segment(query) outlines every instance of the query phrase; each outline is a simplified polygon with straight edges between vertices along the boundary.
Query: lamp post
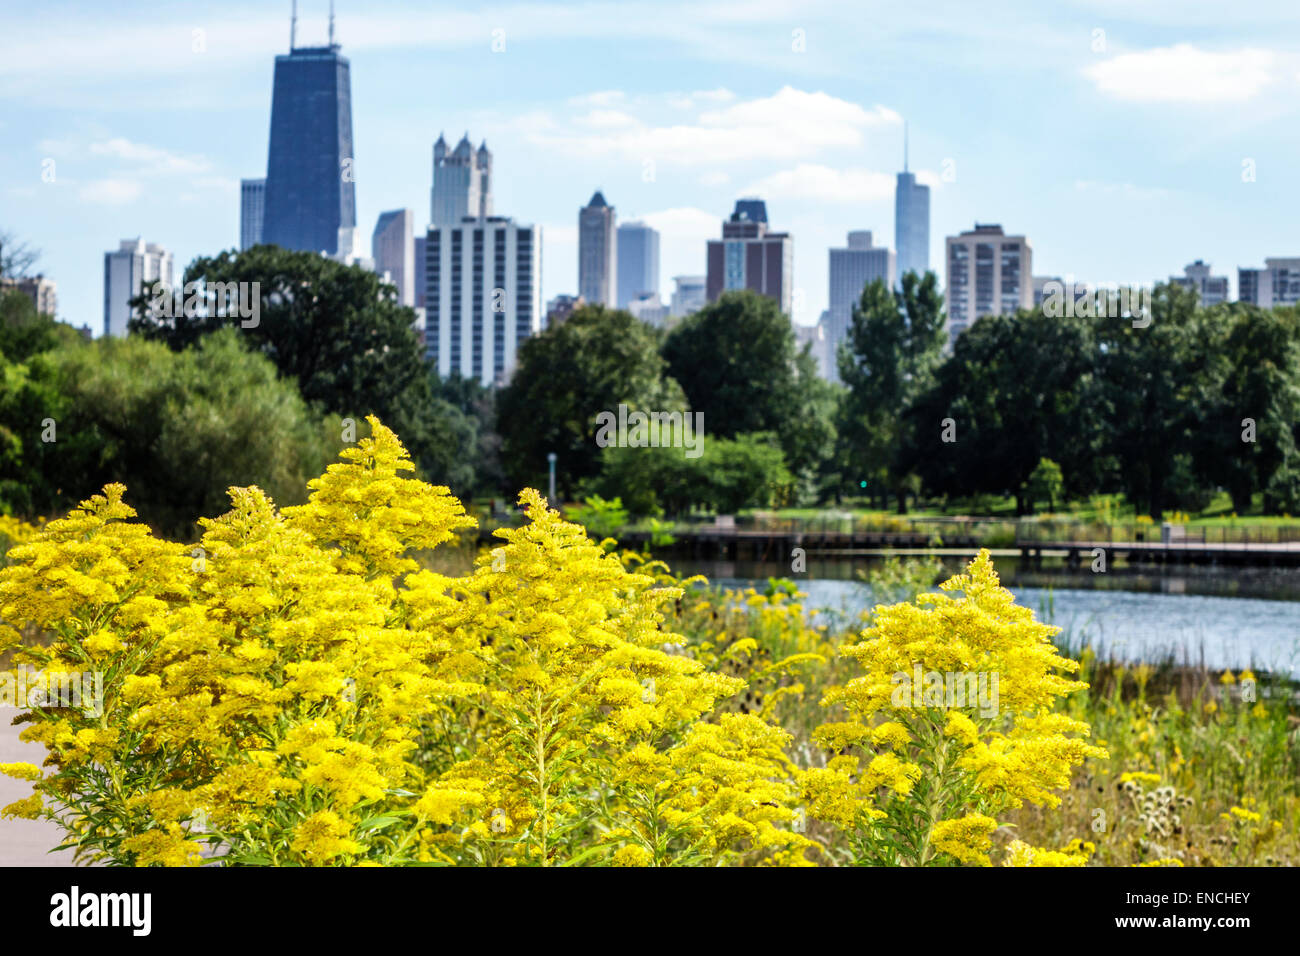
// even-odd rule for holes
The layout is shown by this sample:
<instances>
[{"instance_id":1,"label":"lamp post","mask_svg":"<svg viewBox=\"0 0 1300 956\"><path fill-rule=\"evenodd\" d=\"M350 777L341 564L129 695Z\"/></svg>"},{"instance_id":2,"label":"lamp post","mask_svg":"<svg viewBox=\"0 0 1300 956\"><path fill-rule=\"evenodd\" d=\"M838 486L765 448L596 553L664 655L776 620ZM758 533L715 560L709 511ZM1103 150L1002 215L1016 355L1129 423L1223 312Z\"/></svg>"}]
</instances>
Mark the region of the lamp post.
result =
<instances>
[{"instance_id":1,"label":"lamp post","mask_svg":"<svg viewBox=\"0 0 1300 956\"><path fill-rule=\"evenodd\" d=\"M547 455L549 470L549 502L551 507L556 507L556 463L557 457L556 453L552 452Z\"/></svg>"}]
</instances>

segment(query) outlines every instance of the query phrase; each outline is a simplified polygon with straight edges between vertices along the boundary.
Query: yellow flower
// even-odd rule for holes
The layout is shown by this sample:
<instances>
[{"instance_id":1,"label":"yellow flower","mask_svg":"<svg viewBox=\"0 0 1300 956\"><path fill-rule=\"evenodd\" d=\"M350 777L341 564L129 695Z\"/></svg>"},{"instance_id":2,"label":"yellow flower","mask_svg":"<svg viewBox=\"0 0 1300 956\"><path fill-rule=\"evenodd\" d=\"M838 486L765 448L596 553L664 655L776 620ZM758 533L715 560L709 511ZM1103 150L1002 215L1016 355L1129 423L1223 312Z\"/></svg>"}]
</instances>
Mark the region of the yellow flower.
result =
<instances>
[{"instance_id":1,"label":"yellow flower","mask_svg":"<svg viewBox=\"0 0 1300 956\"><path fill-rule=\"evenodd\" d=\"M173 867L202 865L200 844L187 839L179 824L173 823L162 829L154 829L126 838L123 842L123 851L135 857L134 865L140 867L155 865Z\"/></svg>"},{"instance_id":2,"label":"yellow flower","mask_svg":"<svg viewBox=\"0 0 1300 956\"><path fill-rule=\"evenodd\" d=\"M300 823L294 830L290 848L309 864L324 864L340 856L357 854L362 849L361 845L350 837L353 828L332 811L324 810L316 813Z\"/></svg>"},{"instance_id":3,"label":"yellow flower","mask_svg":"<svg viewBox=\"0 0 1300 956\"><path fill-rule=\"evenodd\" d=\"M642 846L629 844L622 847L615 852L612 859L612 865L626 867L645 867L653 864L653 854Z\"/></svg>"},{"instance_id":4,"label":"yellow flower","mask_svg":"<svg viewBox=\"0 0 1300 956\"><path fill-rule=\"evenodd\" d=\"M991 818L977 813L971 813L957 819L940 821L934 825L931 834L931 841L935 850L948 855L960 862L968 865L991 866L988 856L991 846L991 835L997 828L997 822Z\"/></svg>"}]
</instances>

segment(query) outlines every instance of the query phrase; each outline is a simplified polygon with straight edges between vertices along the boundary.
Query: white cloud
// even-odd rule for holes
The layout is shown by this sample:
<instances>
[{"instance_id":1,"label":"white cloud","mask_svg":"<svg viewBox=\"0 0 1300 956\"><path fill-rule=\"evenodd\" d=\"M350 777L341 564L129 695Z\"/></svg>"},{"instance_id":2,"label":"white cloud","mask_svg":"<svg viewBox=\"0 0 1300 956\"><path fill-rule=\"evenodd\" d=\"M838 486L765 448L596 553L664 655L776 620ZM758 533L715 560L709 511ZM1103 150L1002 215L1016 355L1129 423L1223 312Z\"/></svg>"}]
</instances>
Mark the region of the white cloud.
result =
<instances>
[{"instance_id":1,"label":"white cloud","mask_svg":"<svg viewBox=\"0 0 1300 956\"><path fill-rule=\"evenodd\" d=\"M583 106L596 108L611 107L625 101L626 95L622 90L608 90L606 91L598 91L569 98L569 104L576 106Z\"/></svg>"},{"instance_id":2,"label":"white cloud","mask_svg":"<svg viewBox=\"0 0 1300 956\"><path fill-rule=\"evenodd\" d=\"M699 180L700 184L708 187L723 185L730 181L730 177L727 173L720 171L709 171L701 175Z\"/></svg>"},{"instance_id":3,"label":"white cloud","mask_svg":"<svg viewBox=\"0 0 1300 956\"><path fill-rule=\"evenodd\" d=\"M1224 53L1201 50L1187 43L1170 47L1123 54L1086 68L1084 72L1102 93L1127 101L1205 103L1239 102L1252 98L1273 80L1274 53L1253 47Z\"/></svg>"},{"instance_id":4,"label":"white cloud","mask_svg":"<svg viewBox=\"0 0 1300 956\"><path fill-rule=\"evenodd\" d=\"M574 122L587 127L598 129L617 129L637 126L637 121L629 114L620 110L595 109L580 117L575 118Z\"/></svg>"},{"instance_id":5,"label":"white cloud","mask_svg":"<svg viewBox=\"0 0 1300 956\"><path fill-rule=\"evenodd\" d=\"M801 199L832 202L839 201L870 202L893 198L896 179L892 175L861 168L837 169L825 165L801 164L792 169L783 170L760 179L744 191L767 198L788 199Z\"/></svg>"},{"instance_id":6,"label":"white cloud","mask_svg":"<svg viewBox=\"0 0 1300 956\"><path fill-rule=\"evenodd\" d=\"M663 239L675 242L683 240L702 240L720 237L722 218L717 214L694 207L675 207L641 216L642 220L658 231Z\"/></svg>"},{"instance_id":7,"label":"white cloud","mask_svg":"<svg viewBox=\"0 0 1300 956\"><path fill-rule=\"evenodd\" d=\"M132 202L139 198L143 191L140 183L134 180L106 178L89 182L79 190L79 198L84 202L112 205L118 205Z\"/></svg>"},{"instance_id":8,"label":"white cloud","mask_svg":"<svg viewBox=\"0 0 1300 956\"><path fill-rule=\"evenodd\" d=\"M902 119L895 111L879 105L869 109L823 92L809 92L787 86L768 97L740 101L701 112L693 123L658 125L619 112L596 133L582 128L591 125L592 113L563 124L551 117L531 116L525 133L535 145L577 156L601 158L624 158L639 162L647 160L684 166L758 160L790 161L809 158L829 148L855 148L863 145L865 130L900 124ZM731 94L721 90L708 94L715 100L727 99ZM672 95L661 99L671 105Z\"/></svg>"},{"instance_id":9,"label":"white cloud","mask_svg":"<svg viewBox=\"0 0 1300 956\"><path fill-rule=\"evenodd\" d=\"M120 136L105 141L92 143L89 148L91 155L111 157L137 165L141 174L195 174L208 171L211 166L209 161L199 156L184 156L159 148L132 142Z\"/></svg>"}]
</instances>

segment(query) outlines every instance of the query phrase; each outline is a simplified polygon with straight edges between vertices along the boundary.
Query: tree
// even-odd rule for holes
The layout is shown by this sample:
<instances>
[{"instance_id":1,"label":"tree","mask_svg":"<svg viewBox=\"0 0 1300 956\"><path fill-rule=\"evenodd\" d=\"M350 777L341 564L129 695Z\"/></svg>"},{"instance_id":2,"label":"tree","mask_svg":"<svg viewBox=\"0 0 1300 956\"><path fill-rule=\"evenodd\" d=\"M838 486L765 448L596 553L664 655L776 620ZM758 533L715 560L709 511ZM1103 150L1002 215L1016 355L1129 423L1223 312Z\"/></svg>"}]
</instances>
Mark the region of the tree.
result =
<instances>
[{"instance_id":1,"label":"tree","mask_svg":"<svg viewBox=\"0 0 1300 956\"><path fill-rule=\"evenodd\" d=\"M1102 397L1096 379L1097 353L1091 319L1047 316L1040 310L982 317L956 340L951 354L936 373L934 385L915 401L907 413L902 465L916 471L931 492L965 497L977 494L1015 495L1018 514L1027 512L1025 485L1043 457L1059 463L1070 477L1069 494L1080 495L1096 492L1112 469L1103 449ZM946 436L944 423L951 419L951 430Z\"/></svg>"},{"instance_id":2,"label":"tree","mask_svg":"<svg viewBox=\"0 0 1300 956\"><path fill-rule=\"evenodd\" d=\"M600 471L600 449L596 443L596 416L603 411L616 413L620 404L644 411L686 411L686 402L676 381L664 377L665 369L654 330L625 311L590 305L577 309L566 320L525 341L519 352L518 365L509 384L499 392L497 400L497 427L502 439L501 458L510 486L546 488L548 452L557 454L557 492L570 498Z\"/></svg>"},{"instance_id":3,"label":"tree","mask_svg":"<svg viewBox=\"0 0 1300 956\"><path fill-rule=\"evenodd\" d=\"M1227 489L1238 514L1250 511L1255 493L1265 493L1267 511L1288 510L1289 493L1273 494L1269 488L1289 488L1290 478L1278 474L1299 467L1296 426L1300 419L1300 325L1295 308L1264 310L1247 303L1218 304L1191 344L1201 356L1202 374L1194 383L1195 424L1189 437L1198 482L1208 487L1219 486Z\"/></svg>"},{"instance_id":4,"label":"tree","mask_svg":"<svg viewBox=\"0 0 1300 956\"><path fill-rule=\"evenodd\" d=\"M447 409L435 403L414 326L415 311L397 303L396 290L372 270L341 264L316 253L291 251L267 244L242 251L225 251L214 257L198 257L185 269L181 298L198 303L195 282L212 289L216 284L235 283L251 309L253 283L257 284L256 316L246 316L215 308L170 308L174 315L155 314L162 303L152 287L131 302L137 316L130 321L131 333L159 341L178 351L194 345L217 330L232 326L249 346L267 356L283 376L294 378L303 397L323 412L360 419L374 413L403 436L420 468L436 481L466 480L466 472L450 467L446 446L463 433L462 423L438 417Z\"/></svg>"},{"instance_id":5,"label":"tree","mask_svg":"<svg viewBox=\"0 0 1300 956\"><path fill-rule=\"evenodd\" d=\"M1158 521L1166 509L1200 510L1208 500L1207 489L1194 478L1191 434L1197 426L1198 396L1217 359L1199 343L1215 341L1221 333L1205 311L1197 308L1196 292L1165 283L1154 289L1151 313L1147 325L1135 327L1127 318L1098 321L1098 376L1103 401L1104 447L1116 464L1119 484L1130 501Z\"/></svg>"},{"instance_id":6,"label":"tree","mask_svg":"<svg viewBox=\"0 0 1300 956\"><path fill-rule=\"evenodd\" d=\"M867 480L873 490L896 496L900 513L905 513L908 470L900 455L908 443L906 409L930 386L945 343L943 304L934 273L929 272L921 279L909 271L897 295L878 280L865 287L852 315L846 339L837 355L840 377L848 390L839 408L837 461L844 490L857 487L859 480Z\"/></svg>"},{"instance_id":7,"label":"tree","mask_svg":"<svg viewBox=\"0 0 1300 956\"><path fill-rule=\"evenodd\" d=\"M176 354L160 344L135 337L109 338L46 354L50 379L67 401L58 425L58 441L49 448L48 474L59 474L64 455L89 446L97 453L91 469L82 471L75 485L65 480L62 491L73 501L88 498L107 482L120 481L132 488L132 501L146 521L164 534L193 535L195 516L214 516L228 509L227 487L256 484L283 505L302 501L305 479L318 474L342 442L338 418L321 421L304 402L292 382L279 379L269 359L247 350L237 330L225 329L206 338L195 347Z\"/></svg>"},{"instance_id":8,"label":"tree","mask_svg":"<svg viewBox=\"0 0 1300 956\"><path fill-rule=\"evenodd\" d=\"M625 506L635 515L684 515L696 507L720 513L734 513L746 508L762 508L788 503L795 482L772 435L760 433L728 439L707 436L698 458L687 457L679 447L606 447L602 454L602 471L598 485L607 496L618 491Z\"/></svg>"},{"instance_id":9,"label":"tree","mask_svg":"<svg viewBox=\"0 0 1300 956\"><path fill-rule=\"evenodd\" d=\"M40 252L26 243L16 239L12 233L0 231L0 278L18 278L27 276L30 270L40 258Z\"/></svg>"},{"instance_id":10,"label":"tree","mask_svg":"<svg viewBox=\"0 0 1300 956\"><path fill-rule=\"evenodd\" d=\"M835 434L831 416L835 392L816 373L815 363L808 351L798 352L792 324L773 299L745 290L724 293L718 300L684 319L668 335L662 348L670 376L679 382L693 412L703 412L708 435L728 439L744 433L773 432L791 469L810 482L833 450Z\"/></svg>"},{"instance_id":11,"label":"tree","mask_svg":"<svg viewBox=\"0 0 1300 956\"><path fill-rule=\"evenodd\" d=\"M1055 511L1056 503L1059 499L1064 485L1061 469L1059 465L1047 458L1041 458L1038 464L1031 473L1027 482L1026 491L1031 509L1040 501L1047 501L1049 511Z\"/></svg>"}]
</instances>

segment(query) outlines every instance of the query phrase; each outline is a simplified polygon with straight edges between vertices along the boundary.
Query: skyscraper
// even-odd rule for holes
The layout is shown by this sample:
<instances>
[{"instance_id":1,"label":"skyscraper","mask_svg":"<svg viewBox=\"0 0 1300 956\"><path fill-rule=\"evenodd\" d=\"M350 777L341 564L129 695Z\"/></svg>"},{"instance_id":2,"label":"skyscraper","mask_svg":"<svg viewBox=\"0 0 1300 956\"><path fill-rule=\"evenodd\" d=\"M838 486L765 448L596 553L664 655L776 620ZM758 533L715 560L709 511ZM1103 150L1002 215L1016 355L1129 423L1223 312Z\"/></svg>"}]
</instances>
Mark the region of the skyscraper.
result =
<instances>
[{"instance_id":1,"label":"skyscraper","mask_svg":"<svg viewBox=\"0 0 1300 956\"><path fill-rule=\"evenodd\" d=\"M827 368L830 380L837 380L838 373L834 360L839 344L845 340L853 309L860 299L865 286L878 279L883 281L888 289L895 289L896 254L887 248L874 246L871 231L861 230L848 233L847 247L829 249L829 306L825 319L825 347L830 358Z\"/></svg>"},{"instance_id":2,"label":"skyscraper","mask_svg":"<svg viewBox=\"0 0 1300 956\"><path fill-rule=\"evenodd\" d=\"M1007 236L1000 225L976 223L974 229L946 239L947 303L950 343L981 316L1003 314L1033 307L1032 250L1024 236Z\"/></svg>"},{"instance_id":3,"label":"skyscraper","mask_svg":"<svg viewBox=\"0 0 1300 956\"><path fill-rule=\"evenodd\" d=\"M398 291L398 300L401 305L415 306L414 289L414 250L413 231L414 215L410 209L401 209L381 213L373 234L371 248L375 271L382 273L387 272Z\"/></svg>"},{"instance_id":4,"label":"skyscraper","mask_svg":"<svg viewBox=\"0 0 1300 956\"><path fill-rule=\"evenodd\" d=\"M626 308L632 303L649 294L659 293L660 237L658 232L643 222L635 221L619 225L617 229L617 302L619 308Z\"/></svg>"},{"instance_id":5,"label":"skyscraper","mask_svg":"<svg viewBox=\"0 0 1300 956\"><path fill-rule=\"evenodd\" d=\"M482 219L467 218L457 225L430 226L426 239L425 349L428 358L444 379L454 373L479 380L484 386L506 381L514 368L519 346L541 328L541 227L516 223L507 217L493 216Z\"/></svg>"},{"instance_id":6,"label":"skyscraper","mask_svg":"<svg viewBox=\"0 0 1300 956\"><path fill-rule=\"evenodd\" d=\"M895 245L897 252L897 277L899 282L907 272L915 272L922 277L929 268L929 245L930 191L928 186L917 184L914 174L907 171L907 143L905 126L904 141L904 171L897 174L895 209Z\"/></svg>"},{"instance_id":7,"label":"skyscraper","mask_svg":"<svg viewBox=\"0 0 1300 956\"><path fill-rule=\"evenodd\" d=\"M262 241L289 249L321 252L348 257L353 253L356 227L349 61L339 54L340 47L333 42L333 17L331 8L329 45L322 47L295 47L296 3L288 54L276 56L275 65Z\"/></svg>"},{"instance_id":8,"label":"skyscraper","mask_svg":"<svg viewBox=\"0 0 1300 956\"><path fill-rule=\"evenodd\" d=\"M765 202L757 199L739 199L731 217L723 223L722 240L708 240L707 256L706 296L709 302L715 302L724 291L748 288L777 301L783 313L790 315L792 310L793 240L789 234L769 231Z\"/></svg>"},{"instance_id":9,"label":"skyscraper","mask_svg":"<svg viewBox=\"0 0 1300 956\"><path fill-rule=\"evenodd\" d=\"M449 151L444 136L440 135L433 148L433 184L431 192L431 222L433 226L458 225L467 217L482 219L493 215L491 185L492 156L485 142L475 151L466 132L454 150Z\"/></svg>"},{"instance_id":10,"label":"skyscraper","mask_svg":"<svg viewBox=\"0 0 1300 956\"><path fill-rule=\"evenodd\" d=\"M1224 276L1215 276L1211 274L1211 266L1199 259L1185 266L1184 276L1170 276L1169 283L1197 292L1199 301L1204 307L1228 301L1229 295L1228 278Z\"/></svg>"},{"instance_id":11,"label":"skyscraper","mask_svg":"<svg viewBox=\"0 0 1300 956\"><path fill-rule=\"evenodd\" d=\"M118 250L105 253L104 306L104 335L126 336L128 322L132 314L128 301L139 295L157 281L170 288L173 283L173 255L159 245L136 239L122 239Z\"/></svg>"},{"instance_id":12,"label":"skyscraper","mask_svg":"<svg viewBox=\"0 0 1300 956\"><path fill-rule=\"evenodd\" d=\"M1264 268L1238 268L1238 301L1254 303L1263 308L1271 308L1281 305L1294 305L1300 302L1300 257L1280 258L1266 258Z\"/></svg>"},{"instance_id":13,"label":"skyscraper","mask_svg":"<svg viewBox=\"0 0 1300 956\"><path fill-rule=\"evenodd\" d=\"M617 239L615 207L609 206L599 189L593 195L587 206L581 208L579 214L579 294L589 303L614 307L617 299L617 276L615 270Z\"/></svg>"},{"instance_id":14,"label":"skyscraper","mask_svg":"<svg viewBox=\"0 0 1300 956\"><path fill-rule=\"evenodd\" d=\"M262 243L265 203L265 195L266 179L241 179L241 209L240 226L241 232L240 249L245 250Z\"/></svg>"}]
</instances>

